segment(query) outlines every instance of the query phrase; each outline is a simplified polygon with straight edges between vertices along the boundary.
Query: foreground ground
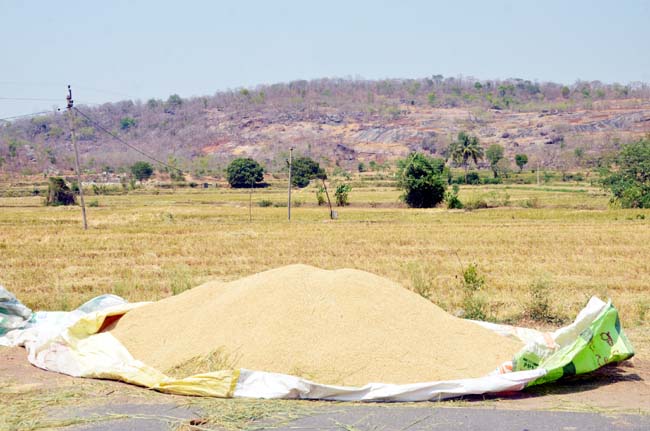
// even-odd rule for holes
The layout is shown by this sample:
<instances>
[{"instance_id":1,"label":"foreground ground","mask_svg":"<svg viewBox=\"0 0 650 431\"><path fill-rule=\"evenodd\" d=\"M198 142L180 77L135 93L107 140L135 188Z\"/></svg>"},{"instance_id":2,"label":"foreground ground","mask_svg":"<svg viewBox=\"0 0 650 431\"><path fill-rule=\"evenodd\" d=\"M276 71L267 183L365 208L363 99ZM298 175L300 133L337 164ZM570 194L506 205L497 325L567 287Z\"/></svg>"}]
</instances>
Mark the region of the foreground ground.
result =
<instances>
[{"instance_id":1,"label":"foreground ground","mask_svg":"<svg viewBox=\"0 0 650 431\"><path fill-rule=\"evenodd\" d=\"M568 429L576 430L601 429L641 430L650 428L650 361L635 358L617 366L609 366L590 375L499 397L477 397L433 403L364 404L360 403L191 398L161 394L118 382L73 378L35 368L27 362L24 350L17 348L0 348L0 400L3 406L0 416L0 429L17 430L54 429L61 428L77 430L175 430L232 429L334 429L349 430L458 429L545 430Z\"/></svg>"},{"instance_id":2,"label":"foreground ground","mask_svg":"<svg viewBox=\"0 0 650 431\"><path fill-rule=\"evenodd\" d=\"M462 314L464 292L459 279L464 267L473 262L487 282L480 293L488 319L537 327L554 327L572 318L592 294L612 299L638 355L632 361L581 379L531 390L515 397L394 406L303 402L188 399L163 395L117 383L74 379L40 371L28 365L21 350L0 349L0 394L4 408L0 415L0 429L35 429L70 425L88 427L107 426L107 420L150 420L153 416L175 426L187 425L192 417L209 419L194 429L222 426L238 427L297 422L290 426L313 428L374 429L372 419L381 423L385 409L403 420L402 429L424 417L422 424L458 423L457 413L482 423L502 419L489 416L494 408L510 410L553 410L587 412L578 422L596 429L631 424L627 429L647 429L650 338L650 298L647 292L650 268L647 252L650 241L650 211L610 209L602 191L583 185L467 187L460 192L463 201L484 200L491 208L472 211L412 210L400 206L397 191L388 187L356 187L349 197L353 205L339 210L339 220L331 221L325 208L315 206L314 189L295 192L297 204L288 223L283 189L270 188L249 194L225 189L191 190L139 190L123 196L88 196L89 231L81 231L79 208L45 208L40 197L0 198L0 282L33 309L72 309L98 294L114 293L131 300L154 300L178 293L211 278L228 280L282 265L301 262L325 268L355 267L385 276L425 295L451 313ZM312 423L307 418L332 417L340 413L340 423ZM529 413L530 423L553 424L550 418ZM548 306L542 316L529 313L541 301ZM439 406L472 408L460 413ZM272 202L270 207L257 206L262 200ZM433 408L443 416L424 414ZM177 405L190 407L178 414ZM555 424L573 420L568 415Z\"/></svg>"}]
</instances>

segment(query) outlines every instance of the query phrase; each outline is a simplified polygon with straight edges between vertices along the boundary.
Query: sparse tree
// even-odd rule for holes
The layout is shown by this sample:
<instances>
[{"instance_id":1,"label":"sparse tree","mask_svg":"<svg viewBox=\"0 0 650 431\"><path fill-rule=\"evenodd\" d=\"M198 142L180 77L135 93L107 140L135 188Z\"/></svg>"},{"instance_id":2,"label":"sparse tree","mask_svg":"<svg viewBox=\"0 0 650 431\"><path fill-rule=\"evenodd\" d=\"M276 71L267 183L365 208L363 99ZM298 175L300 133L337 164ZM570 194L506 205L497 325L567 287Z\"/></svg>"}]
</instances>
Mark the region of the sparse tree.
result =
<instances>
[{"instance_id":1,"label":"sparse tree","mask_svg":"<svg viewBox=\"0 0 650 431\"><path fill-rule=\"evenodd\" d=\"M565 86L564 85L561 89L561 93L562 97L566 99L569 98L570 94L570 90L569 87Z\"/></svg>"},{"instance_id":2,"label":"sparse tree","mask_svg":"<svg viewBox=\"0 0 650 431\"><path fill-rule=\"evenodd\" d=\"M519 172L521 173L523 169L523 168L528 162L528 156L525 154L516 154L515 157L515 162L516 164L519 168Z\"/></svg>"},{"instance_id":3,"label":"sparse tree","mask_svg":"<svg viewBox=\"0 0 650 431\"><path fill-rule=\"evenodd\" d=\"M499 172L498 167L499 161L503 159L504 155L504 149L501 145L497 144L492 144L487 150L485 154L489 162L495 178L499 177Z\"/></svg>"},{"instance_id":4,"label":"sparse tree","mask_svg":"<svg viewBox=\"0 0 650 431\"><path fill-rule=\"evenodd\" d=\"M463 131L459 133L456 141L451 144L450 154L454 162L464 167L465 173L465 182L467 182L467 174L470 161L472 161L477 165L479 160L483 158L484 154L484 150L479 144L479 140L476 136L472 136Z\"/></svg>"}]
</instances>

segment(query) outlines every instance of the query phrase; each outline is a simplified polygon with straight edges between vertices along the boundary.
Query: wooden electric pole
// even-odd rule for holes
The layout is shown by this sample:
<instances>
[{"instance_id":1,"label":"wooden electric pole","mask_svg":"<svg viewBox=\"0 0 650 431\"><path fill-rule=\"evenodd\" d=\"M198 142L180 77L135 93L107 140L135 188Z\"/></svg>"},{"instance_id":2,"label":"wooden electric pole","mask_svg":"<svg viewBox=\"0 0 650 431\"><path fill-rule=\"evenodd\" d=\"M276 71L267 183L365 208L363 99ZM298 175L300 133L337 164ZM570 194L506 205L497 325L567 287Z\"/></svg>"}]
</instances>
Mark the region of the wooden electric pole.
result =
<instances>
[{"instance_id":1,"label":"wooden electric pole","mask_svg":"<svg viewBox=\"0 0 650 431\"><path fill-rule=\"evenodd\" d=\"M71 135L71 140L74 148L75 156L75 167L82 211L83 225L84 230L88 229L87 222L85 204L82 184L80 170L79 154L76 139L74 125L74 115L72 94L70 85L68 85L67 105Z\"/></svg>"},{"instance_id":2,"label":"wooden electric pole","mask_svg":"<svg viewBox=\"0 0 650 431\"><path fill-rule=\"evenodd\" d=\"M292 178L292 153L293 149L291 146L290 150L288 163L289 167L289 174L288 195L288 219L290 222L291 218L291 200Z\"/></svg>"}]
</instances>

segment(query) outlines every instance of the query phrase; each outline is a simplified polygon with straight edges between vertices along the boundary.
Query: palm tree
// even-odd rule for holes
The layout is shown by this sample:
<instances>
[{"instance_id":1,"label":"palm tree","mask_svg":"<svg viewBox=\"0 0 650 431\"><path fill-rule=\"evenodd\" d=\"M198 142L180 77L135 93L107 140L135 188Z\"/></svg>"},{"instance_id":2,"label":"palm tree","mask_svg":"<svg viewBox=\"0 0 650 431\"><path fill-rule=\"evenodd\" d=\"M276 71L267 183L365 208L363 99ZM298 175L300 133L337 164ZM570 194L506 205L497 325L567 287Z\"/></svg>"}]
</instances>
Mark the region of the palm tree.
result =
<instances>
[{"instance_id":1,"label":"palm tree","mask_svg":"<svg viewBox=\"0 0 650 431\"><path fill-rule=\"evenodd\" d=\"M484 149L479 144L479 139L475 136L471 136L463 131L458 134L457 141L453 142L450 149L450 156L455 163L464 167L465 171L465 183L467 183L467 175L470 161L471 159L476 166L478 164L478 160L483 159L484 153Z\"/></svg>"}]
</instances>

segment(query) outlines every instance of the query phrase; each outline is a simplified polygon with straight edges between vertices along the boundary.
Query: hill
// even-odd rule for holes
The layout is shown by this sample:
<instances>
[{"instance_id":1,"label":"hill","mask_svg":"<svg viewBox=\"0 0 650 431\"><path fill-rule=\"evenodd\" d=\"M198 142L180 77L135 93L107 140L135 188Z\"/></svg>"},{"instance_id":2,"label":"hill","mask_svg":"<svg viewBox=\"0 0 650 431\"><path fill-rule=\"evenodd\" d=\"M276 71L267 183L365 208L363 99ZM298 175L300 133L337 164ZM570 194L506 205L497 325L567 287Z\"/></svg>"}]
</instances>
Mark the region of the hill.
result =
<instances>
[{"instance_id":1,"label":"hill","mask_svg":"<svg viewBox=\"0 0 650 431\"><path fill-rule=\"evenodd\" d=\"M498 81L481 81L471 78L446 78L436 75L425 79L390 79L378 81L335 79L300 81L219 92L211 96L187 98L171 95L167 100L129 101L77 107L94 121L77 115L75 120L83 167L88 171L118 170L143 157L100 130L104 128L157 158L198 174L220 173L229 160L237 156L251 156L263 162L270 171L282 169L289 147L317 159L327 166L355 170L360 162L383 164L417 150L443 157L450 142L463 130L478 136L482 145L500 144L511 161L517 152L529 155L529 165L560 169L600 163L601 158L624 143L650 133L650 86L643 83L626 85L579 81L570 86L513 79ZM70 171L74 165L67 114L54 112L47 115L0 124L0 172L11 175Z\"/></svg>"}]
</instances>

